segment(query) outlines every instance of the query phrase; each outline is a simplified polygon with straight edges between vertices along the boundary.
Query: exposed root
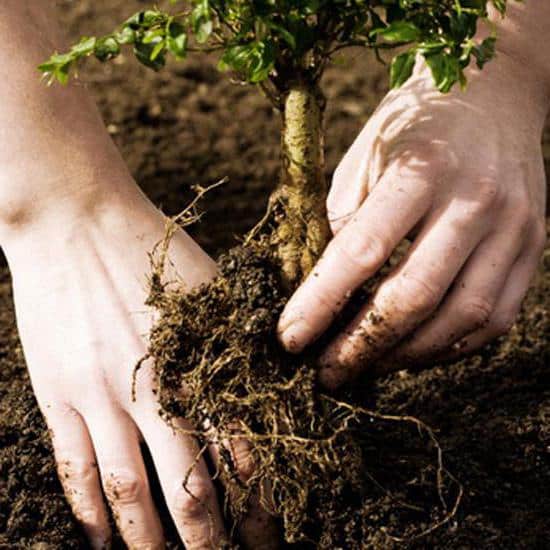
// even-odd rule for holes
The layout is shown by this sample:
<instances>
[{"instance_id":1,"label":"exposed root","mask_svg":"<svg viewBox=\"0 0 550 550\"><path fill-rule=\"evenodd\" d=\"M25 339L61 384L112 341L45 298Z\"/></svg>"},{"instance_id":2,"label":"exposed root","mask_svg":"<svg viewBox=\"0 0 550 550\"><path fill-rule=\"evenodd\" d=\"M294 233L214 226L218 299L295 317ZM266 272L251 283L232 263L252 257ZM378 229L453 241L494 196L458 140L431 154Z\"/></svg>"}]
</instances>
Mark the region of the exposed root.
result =
<instances>
[{"instance_id":1,"label":"exposed root","mask_svg":"<svg viewBox=\"0 0 550 550\"><path fill-rule=\"evenodd\" d=\"M148 304L156 308L161 318L151 332L148 358L153 359L162 414L168 421L183 418L197 428L187 432L198 438L202 448L217 444L220 463L215 474L228 489L224 509L233 528L245 517L252 494L260 495L260 503L282 520L286 542L312 543L319 548L359 548L368 531L385 529L388 537L398 542L426 535L454 518L463 493L459 482L444 468L442 451L432 430L417 418L387 415L365 407L366 393L362 401L345 392L337 396L326 395L318 385L314 355L297 357L285 353L277 343L276 324L286 300L275 257L261 236L247 239L246 246L234 248L218 260L220 275L210 283L192 291L163 281L170 232L151 257L153 269ZM240 477L231 453L231 441L245 438L249 443L255 468L248 480ZM391 518L380 506L381 501L393 503ZM411 525L403 534L394 533L392 525Z\"/></svg>"}]
</instances>

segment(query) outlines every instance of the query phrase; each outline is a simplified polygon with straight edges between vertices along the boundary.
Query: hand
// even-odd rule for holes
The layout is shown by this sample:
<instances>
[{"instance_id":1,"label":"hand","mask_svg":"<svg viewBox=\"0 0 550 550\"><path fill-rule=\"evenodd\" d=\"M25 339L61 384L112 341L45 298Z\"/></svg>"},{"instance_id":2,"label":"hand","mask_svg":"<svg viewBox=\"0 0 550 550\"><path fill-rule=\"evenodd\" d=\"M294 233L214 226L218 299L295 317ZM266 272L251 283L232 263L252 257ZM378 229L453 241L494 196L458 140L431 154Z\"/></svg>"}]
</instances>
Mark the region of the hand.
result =
<instances>
[{"instance_id":1,"label":"hand","mask_svg":"<svg viewBox=\"0 0 550 550\"><path fill-rule=\"evenodd\" d=\"M192 438L174 431L159 417L152 366L146 364L137 375L137 400L131 398L132 375L137 361L144 356L153 313L144 306L147 290L146 276L150 271L148 253L164 235L165 219L139 192L133 184L114 187L107 203L90 203L75 217L59 210L55 218L15 232L6 249L13 277L15 302L19 330L37 400L50 428L61 480L70 504L89 535L94 548L104 548L110 537L107 512L101 488L111 506L124 540L131 549L163 548L163 533L153 502L140 449L140 441L144 440L152 455L166 502L187 549L219 548L224 529L215 491L204 460L197 463L185 488L185 476L196 460L200 448ZM171 242L170 257L182 282L191 288L210 279L215 273L215 263L180 229ZM244 538L263 541L253 548L273 547L274 536L269 534L268 515L257 510L245 527ZM236 458L236 464L248 466L241 456Z\"/></svg>"},{"instance_id":2,"label":"hand","mask_svg":"<svg viewBox=\"0 0 550 550\"><path fill-rule=\"evenodd\" d=\"M355 290L379 270L406 235L414 239L411 248L395 270L384 279L371 300L344 331L329 345L321 359L321 381L332 389L362 371L374 368L373 363L386 354L384 364L395 368L447 358L473 351L509 329L517 314L545 244L545 178L540 142L547 104L541 86L526 67L503 54L482 72L470 69L468 91L455 90L445 97L434 89L429 71L422 67L402 89L389 93L337 168L328 200L329 219L335 235L315 269L290 300L280 320L280 339L290 351L298 352L321 336Z\"/></svg>"},{"instance_id":3,"label":"hand","mask_svg":"<svg viewBox=\"0 0 550 550\"><path fill-rule=\"evenodd\" d=\"M14 0L0 8L0 30L10 47L0 52L1 65L12 77L0 81L0 240L12 272L18 326L36 396L51 432L61 480L76 517L81 521L95 548L103 547L110 537L105 495L127 545L134 550L163 547L163 533L152 499L140 448L142 439L151 453L168 507L187 549L219 547L224 528L215 492L204 460L199 460L184 488L183 483L200 450L193 439L171 429L159 416L151 365L144 365L137 378L137 401L131 399L132 374L137 361L145 354L153 313L144 306L150 269L148 254L164 236L165 218L139 191L111 139L85 86L78 84L48 88L38 79L36 67L53 51L65 49L52 2L21 3ZM215 275L215 263L181 230L171 242L170 256L181 279L190 289ZM277 539L268 515L257 506L242 525L241 537L247 546L257 548L275 547ZM252 469L245 445L234 445L234 459L242 478Z\"/></svg>"}]
</instances>

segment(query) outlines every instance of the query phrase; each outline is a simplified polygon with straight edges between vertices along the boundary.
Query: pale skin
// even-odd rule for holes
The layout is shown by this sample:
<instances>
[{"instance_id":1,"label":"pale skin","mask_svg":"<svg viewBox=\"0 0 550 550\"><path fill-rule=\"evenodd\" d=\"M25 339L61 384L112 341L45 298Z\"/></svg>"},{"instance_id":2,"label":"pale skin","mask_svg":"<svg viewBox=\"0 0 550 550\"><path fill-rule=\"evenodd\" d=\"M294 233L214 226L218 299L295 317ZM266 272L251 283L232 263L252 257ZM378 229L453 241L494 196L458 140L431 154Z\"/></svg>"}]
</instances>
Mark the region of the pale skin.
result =
<instances>
[{"instance_id":1,"label":"pale skin","mask_svg":"<svg viewBox=\"0 0 550 550\"><path fill-rule=\"evenodd\" d=\"M534 275L545 244L545 175L540 141L550 102L550 62L542 53L550 31L550 3L510 2L508 19L502 21L493 13L499 32L498 57L481 72L474 68L468 70L469 85L465 92L456 89L446 97L435 90L428 70L421 65L403 88L388 94L336 169L328 201L329 217L334 236L318 264L288 303L279 323L280 340L291 352L301 351L321 336L358 287L374 276L406 235L412 239L412 246L396 270L384 279L370 302L364 305L355 319L330 343L321 358L320 379L329 389L341 386L363 372L379 373L412 365L420 366L456 358L475 350L510 330Z\"/></svg>"},{"instance_id":2,"label":"pale skin","mask_svg":"<svg viewBox=\"0 0 550 550\"><path fill-rule=\"evenodd\" d=\"M63 44L47 1L32 2L30 8L15 0L0 3L0 32L6 44L0 53L0 65L9 77L0 80L0 239L13 275L18 326L35 392L50 429L62 482L73 509L97 549L110 541L107 507L113 508L121 533L130 549L162 548L163 534L151 497L139 444L143 440L151 451L169 509L187 549L217 547L224 530L215 492L203 460L199 460L186 491L182 481L199 450L195 440L166 426L159 417L150 365L144 365L137 380L137 401L130 399L133 367L144 352L153 314L144 307L150 250L164 235L165 217L140 192L107 134L90 97L81 85L48 89L37 78L36 65ZM330 388L340 384L390 350L396 365L409 358L425 361L471 350L504 331L511 324L537 264L544 242L544 178L539 141L548 102L547 86L550 72L541 44L550 14L550 5L536 5L536 18L519 6L502 28L502 55L480 75L471 71L469 91L444 97L434 92L427 75L420 70L406 87L389 95L345 157L335 177L328 207L335 237L314 272L291 301L281 321L281 339L293 352L302 349L323 333L352 290L374 274L400 239L414 229L415 243L404 264L381 287L374 300L326 352L320 377ZM215 263L181 230L172 241L170 252L178 277L190 288L215 276ZM252 548L271 548L276 537L265 514L256 511L242 532ZM234 453L244 475L251 470L244 445ZM365 322L372 307L385 323Z\"/></svg>"},{"instance_id":3,"label":"pale skin","mask_svg":"<svg viewBox=\"0 0 550 550\"><path fill-rule=\"evenodd\" d=\"M181 538L187 549L218 548L225 533L217 495L204 459L198 458L199 446L193 438L169 426L159 417L151 365L145 364L137 376L136 401L131 400L132 373L137 362L146 353L147 337L154 315L144 305L150 268L148 253L164 237L166 218L140 191L111 140L93 102L83 85L47 88L40 80L37 64L63 45L50 2L5 0L0 5L0 33L7 44L0 54L0 65L7 76L0 81L0 239L12 274L18 327L35 394L50 430L60 477L76 518L81 522L94 548L106 548L111 538L107 509L110 505L125 543L132 549L155 549L164 547L163 531L153 501L139 443L147 444L162 486L163 494ZM190 288L209 280L217 273L214 261L181 229L171 241L169 254L174 266L167 278L178 279ZM269 516L256 507L242 527L242 538L248 548L275 548L278 538ZM235 461L243 478L252 472L246 445L237 440L232 447ZM185 476L196 461L185 488ZM182 420L180 427L189 428Z\"/></svg>"}]
</instances>

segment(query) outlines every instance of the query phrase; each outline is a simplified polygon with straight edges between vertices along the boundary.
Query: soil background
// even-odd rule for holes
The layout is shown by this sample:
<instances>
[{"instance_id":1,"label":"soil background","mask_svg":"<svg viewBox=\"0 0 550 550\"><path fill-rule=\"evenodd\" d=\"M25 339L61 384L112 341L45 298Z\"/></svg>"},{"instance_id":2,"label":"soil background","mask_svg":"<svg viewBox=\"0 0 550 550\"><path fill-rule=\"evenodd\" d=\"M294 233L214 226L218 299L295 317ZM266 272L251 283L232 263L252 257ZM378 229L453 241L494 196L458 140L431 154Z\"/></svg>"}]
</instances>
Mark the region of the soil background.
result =
<instances>
[{"instance_id":1,"label":"soil background","mask_svg":"<svg viewBox=\"0 0 550 550\"><path fill-rule=\"evenodd\" d=\"M379 381L372 389L374 402L384 411L415 415L437 429L451 470L465 486L465 498L456 521L421 542L396 547L463 549L550 549L550 371L546 368L550 363L550 251L546 252L536 285L527 298L522 315L509 336L469 360L417 374L399 373ZM144 69L128 57L121 57L113 67L89 63L83 79L94 92L109 129L137 180L149 196L170 215L179 211L191 195L191 185L212 183L227 175L229 183L211 193L204 219L191 232L212 255L229 247L261 217L278 169L278 116L255 89L236 85L218 73L212 60L199 56L155 74ZM31 390L15 326L9 272L0 257L0 548L66 549L88 547L71 516L58 483L47 434ZM327 115L327 156L329 176L387 89L386 69L363 52L351 52L341 64L330 69L323 83L330 103ZM71 37L111 30L114 24L151 2L117 0L106 2L61 0L61 18ZM379 535L365 542L364 548L387 549L395 545ZM547 170L550 166L550 128L543 144Z\"/></svg>"}]
</instances>

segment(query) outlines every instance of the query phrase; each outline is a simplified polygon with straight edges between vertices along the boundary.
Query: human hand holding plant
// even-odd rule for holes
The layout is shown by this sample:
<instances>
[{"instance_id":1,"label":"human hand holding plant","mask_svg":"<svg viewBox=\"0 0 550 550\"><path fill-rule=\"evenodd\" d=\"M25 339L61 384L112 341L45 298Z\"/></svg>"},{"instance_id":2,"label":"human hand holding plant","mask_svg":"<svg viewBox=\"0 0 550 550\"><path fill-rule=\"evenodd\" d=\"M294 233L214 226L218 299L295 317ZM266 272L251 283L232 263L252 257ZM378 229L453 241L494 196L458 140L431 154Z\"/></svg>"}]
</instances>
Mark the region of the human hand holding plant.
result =
<instances>
[{"instance_id":1,"label":"human hand holding plant","mask_svg":"<svg viewBox=\"0 0 550 550\"><path fill-rule=\"evenodd\" d=\"M152 456L166 503L186 548L208 548L220 545L225 533L215 488L196 439L168 425L161 417L155 394L157 389L150 363L144 363L136 380L135 400L132 396L132 376L137 362L144 356L154 313L145 306L150 251L165 235L167 218L142 195L107 133L90 96L81 85L47 90L36 76L36 65L61 39L49 3L35 2L31 7L9 0L0 5L0 31L10 46L0 55L3 67L13 75L0 84L0 240L12 273L18 327L34 391L51 433L60 479L76 516L84 526L94 548L105 548L110 538L107 504L111 507L125 543L132 549L163 548L163 533L153 500L140 446L144 442ZM173 236L169 251L173 263L167 275L191 289L213 278L217 266L181 228ZM242 535L253 547L272 547L274 540L265 514L251 515ZM245 455L235 445L235 459L240 471L247 467ZM191 428L182 420L175 428Z\"/></svg>"},{"instance_id":2,"label":"human hand holding plant","mask_svg":"<svg viewBox=\"0 0 550 550\"><path fill-rule=\"evenodd\" d=\"M60 479L76 518L83 524L94 548L103 548L111 538L106 505L110 505L121 534L130 549L163 548L163 532L153 500L140 446L143 442L151 454L165 500L186 549L219 547L226 536L216 494L202 449L191 434L194 427L182 420L168 425L158 412L157 383L149 361L141 365L133 392L132 383L135 366L146 353L147 337L154 319L152 311L145 306L150 251L165 236L166 218L141 194L120 163L119 181L110 181L119 164L111 158L108 178L78 198L68 196L61 210L57 206L38 223L9 225L3 243L12 273L18 328L35 394L51 433ZM191 289L211 279L217 271L213 262L181 228L172 236L169 252L172 264L166 275ZM243 540L255 548L270 548L277 543L266 512L251 513L241 532ZM244 445L234 444L234 460L243 473L250 470ZM48 197L49 181L42 178L43 193L39 193L43 206L59 195ZM95 158L94 169L100 166Z\"/></svg>"},{"instance_id":3,"label":"human hand holding plant","mask_svg":"<svg viewBox=\"0 0 550 550\"><path fill-rule=\"evenodd\" d=\"M413 244L403 261L384 280L351 324L330 344L321 359L321 380L332 389L363 371L378 372L453 358L474 350L507 331L515 319L540 258L546 238L544 213L546 184L540 140L549 102L550 67L536 54L536 44L525 42L517 33L531 37L542 20L541 39L550 29L550 11L540 14L531 4L511 7L502 25L499 57L480 74L476 69L467 69L468 89L443 95L435 89L427 67L420 68L403 87L388 94L337 168L328 200L328 215L335 235L316 267L288 304L279 324L282 341L290 351L300 351L324 332L355 290L380 269L402 239L411 234Z\"/></svg>"},{"instance_id":4,"label":"human hand holding plant","mask_svg":"<svg viewBox=\"0 0 550 550\"><path fill-rule=\"evenodd\" d=\"M35 393L50 429L61 481L76 517L81 521L95 548L102 548L110 538L110 529L102 489L115 515L121 534L130 548L162 548L163 534L152 498L140 448L140 441L144 441L152 454L167 503L183 538L190 548L202 548L207 540L219 540L223 532L214 490L203 459L184 489L184 477L198 455L199 448L192 438L176 432L160 418L154 392L155 385L146 364L139 376L135 402L131 392L133 368L145 352L145 338L151 323L151 314L143 305L146 295L144 274L148 268L147 253L164 232L164 217L129 186L117 197L110 193L108 204L86 204L80 213L74 214L72 199L63 214L30 227L16 227L17 236L4 242L13 278L18 327ZM182 232L176 236L171 253L178 265L179 274L190 287L209 279L216 272L211 260ZM194 500L192 494L210 504L213 521L209 520L207 508Z\"/></svg>"}]
</instances>

